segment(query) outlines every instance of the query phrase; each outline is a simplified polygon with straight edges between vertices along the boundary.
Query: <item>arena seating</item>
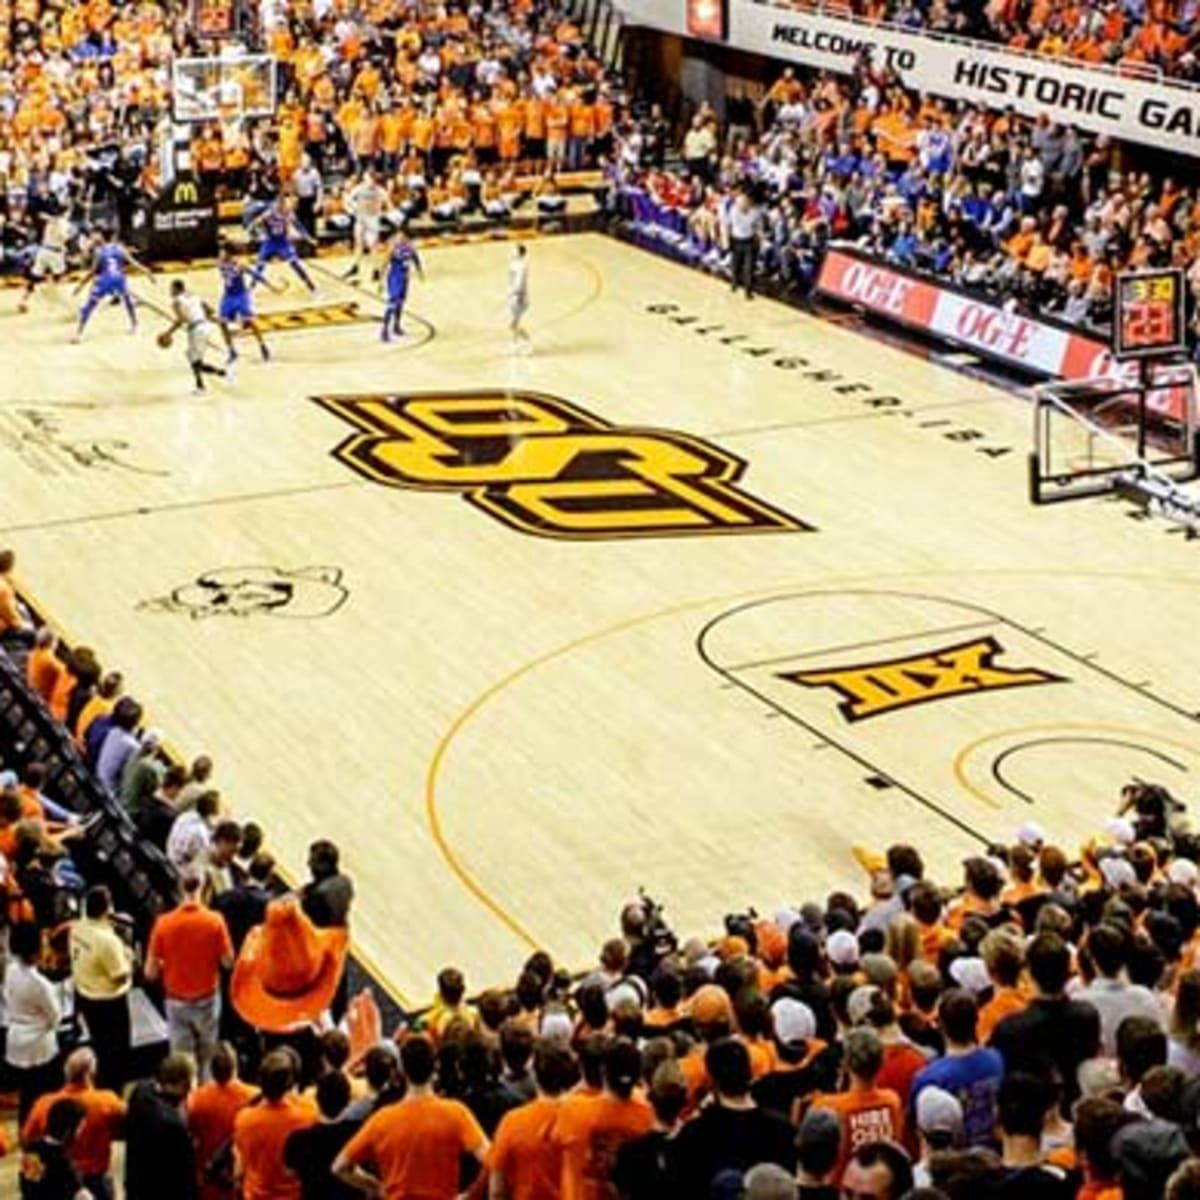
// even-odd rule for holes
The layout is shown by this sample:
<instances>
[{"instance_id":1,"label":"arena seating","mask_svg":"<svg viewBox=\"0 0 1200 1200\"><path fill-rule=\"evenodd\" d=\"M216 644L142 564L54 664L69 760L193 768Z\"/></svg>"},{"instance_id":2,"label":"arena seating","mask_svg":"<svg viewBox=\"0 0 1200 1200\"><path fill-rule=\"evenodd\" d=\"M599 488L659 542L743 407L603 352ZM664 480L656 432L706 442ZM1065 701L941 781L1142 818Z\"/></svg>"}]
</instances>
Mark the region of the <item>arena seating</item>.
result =
<instances>
[{"instance_id":1,"label":"arena seating","mask_svg":"<svg viewBox=\"0 0 1200 1200\"><path fill-rule=\"evenodd\" d=\"M1179 265L1189 269L1192 291L1200 294L1198 192L1188 181L1119 170L1112 146L1043 120L1031 123L1008 113L953 109L944 102L917 96L862 69L850 80L789 73L768 94L762 132L748 140L714 136L727 152L669 169L649 163L639 153L638 129L625 130L614 158L611 205L633 239L719 274L730 271L724 212L736 191L749 187L762 208L759 276L785 293L807 293L829 239L849 241L876 257L1000 298L1026 312L1051 314L1102 333L1109 325L1113 273L1124 267ZM847 124L859 133L839 139L834 128Z\"/></svg>"},{"instance_id":2,"label":"arena seating","mask_svg":"<svg viewBox=\"0 0 1200 1200\"><path fill-rule=\"evenodd\" d=\"M156 916L173 906L177 899L177 875L160 851L141 838L125 810L97 784L66 730L51 717L40 697L32 695L24 679L21 660L0 651L0 759L9 769L20 770L35 762L46 768L45 790L57 803L84 818L87 835L71 852L79 871L92 883L108 885L120 910L134 918L138 935L145 939ZM76 911L67 898L55 906L66 920Z\"/></svg>"},{"instance_id":3,"label":"arena seating","mask_svg":"<svg viewBox=\"0 0 1200 1200\"><path fill-rule=\"evenodd\" d=\"M489 1194L516 1200L672 1200L900 1197L920 1182L923 1200L1195 1200L1200 1187L1200 843L1163 789L1138 784L1112 800L1113 817L1078 847L1055 847L1031 824L965 862L962 877L930 879L917 845L859 849L862 887L817 899L799 882L768 919L748 909L702 930L675 931L655 903L614 896L613 934L582 975L535 953L514 980L476 979L469 961L440 972L427 1006L401 1014L349 958L344 992L285 1030L238 1009L237 1051L188 1102L189 1064L167 1057L153 1086L139 1062L129 1104L113 1099L103 1137L72 1108L80 1086L22 1131L21 1184L31 1200L76 1200L85 1177L97 1200L117 1172L107 1142L128 1138L130 1200L198 1194L209 1200L300 1200L329 1195L333 1157L354 1146L341 1178L363 1163L385 1178L389 1200ZM748 187L763 209L759 275L783 293L807 292L830 236L852 240L875 257L1102 327L1112 271L1125 264L1185 263L1199 289L1200 203L1194 183L1122 173L1112 148L1003 113L955 112L888 79L789 77L769 91L761 128L732 138L702 109L702 154L657 155L613 76L558 7L514 0L468 7L400 4L313 16L270 6L267 45L284 63L283 106L275 118L198 126L191 153L219 192L230 229L312 159L324 178L314 233L334 241L348 229L347 186L367 165L385 167L395 209L411 205L410 228L436 237L485 226L469 205L436 222L430 211L463 196L471 161L514 201L497 223L589 220L603 178L610 212L640 244L716 274L729 271L727 205ZM50 192L81 215L109 211L124 225L159 184L152 131L168 102L162 74L172 53L195 50L179 4L44 6L34 0L18 12L22 46L0 46L12 102L0 110L7 177L31 182L10 194L9 261L25 250L24 222ZM79 818L74 837L53 843L47 812L4 824L13 859L0 863L13 944L35 926L38 950L5 966L13 997L35 972L70 977L62 936L87 886L106 885L143 955L155 925L179 898L180 873L84 760L73 734L30 688L22 638L0 650L0 760L19 774L41 767L41 795ZM1194 76L1190 25L1182 43L1166 10L1020 3L965 11L895 2L859 14ZM389 1157L405 1137L406 1099L455 1130L418 1180ZM57 1096L58 1053L43 1074L11 1061L27 1099ZM565 205L538 211L549 162ZM332 936L301 925L296 942ZM183 1138L156 1152L163 1130Z\"/></svg>"}]
</instances>

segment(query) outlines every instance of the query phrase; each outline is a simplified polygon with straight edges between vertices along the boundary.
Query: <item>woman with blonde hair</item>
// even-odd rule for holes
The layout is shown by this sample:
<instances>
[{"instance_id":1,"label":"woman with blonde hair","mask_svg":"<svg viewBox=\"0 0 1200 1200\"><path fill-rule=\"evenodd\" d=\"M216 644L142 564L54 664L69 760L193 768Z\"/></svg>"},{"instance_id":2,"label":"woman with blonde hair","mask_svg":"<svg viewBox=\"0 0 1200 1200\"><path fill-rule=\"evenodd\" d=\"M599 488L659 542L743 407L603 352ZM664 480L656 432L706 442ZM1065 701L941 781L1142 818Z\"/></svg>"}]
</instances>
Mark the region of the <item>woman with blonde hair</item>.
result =
<instances>
[{"instance_id":1,"label":"woman with blonde hair","mask_svg":"<svg viewBox=\"0 0 1200 1200\"><path fill-rule=\"evenodd\" d=\"M920 927L915 918L907 912L900 912L892 917L886 928L885 952L896 964L898 975L897 1001L901 1008L907 1008L909 1001L909 969L912 963L922 958L922 943Z\"/></svg>"}]
</instances>

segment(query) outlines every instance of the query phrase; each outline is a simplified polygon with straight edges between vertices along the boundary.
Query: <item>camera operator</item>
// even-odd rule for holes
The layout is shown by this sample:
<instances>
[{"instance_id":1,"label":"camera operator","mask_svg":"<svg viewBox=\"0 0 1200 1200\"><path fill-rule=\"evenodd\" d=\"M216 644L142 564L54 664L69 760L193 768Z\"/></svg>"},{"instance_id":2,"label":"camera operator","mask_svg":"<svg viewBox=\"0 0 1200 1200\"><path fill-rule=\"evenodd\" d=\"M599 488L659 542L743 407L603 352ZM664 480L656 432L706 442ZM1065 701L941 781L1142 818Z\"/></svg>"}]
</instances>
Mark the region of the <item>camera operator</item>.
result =
<instances>
[{"instance_id":1,"label":"camera operator","mask_svg":"<svg viewBox=\"0 0 1200 1200\"><path fill-rule=\"evenodd\" d=\"M661 907L642 892L637 899L625 905L620 914L621 934L628 948L625 970L628 975L636 976L648 984L660 963L677 949L677 939L664 920Z\"/></svg>"},{"instance_id":2,"label":"camera operator","mask_svg":"<svg viewBox=\"0 0 1200 1200\"><path fill-rule=\"evenodd\" d=\"M647 915L643 904L639 901L626 904L620 915L621 934L630 949L626 968L629 973L637 976L648 983L659 961L652 942L647 939Z\"/></svg>"},{"instance_id":3,"label":"camera operator","mask_svg":"<svg viewBox=\"0 0 1200 1200\"><path fill-rule=\"evenodd\" d=\"M1132 810L1135 814L1133 821L1137 840L1141 841L1153 838L1166 838L1170 836L1170 817L1184 811L1184 806L1173 798L1167 789L1161 786L1137 781L1122 788L1118 817L1122 817Z\"/></svg>"}]
</instances>

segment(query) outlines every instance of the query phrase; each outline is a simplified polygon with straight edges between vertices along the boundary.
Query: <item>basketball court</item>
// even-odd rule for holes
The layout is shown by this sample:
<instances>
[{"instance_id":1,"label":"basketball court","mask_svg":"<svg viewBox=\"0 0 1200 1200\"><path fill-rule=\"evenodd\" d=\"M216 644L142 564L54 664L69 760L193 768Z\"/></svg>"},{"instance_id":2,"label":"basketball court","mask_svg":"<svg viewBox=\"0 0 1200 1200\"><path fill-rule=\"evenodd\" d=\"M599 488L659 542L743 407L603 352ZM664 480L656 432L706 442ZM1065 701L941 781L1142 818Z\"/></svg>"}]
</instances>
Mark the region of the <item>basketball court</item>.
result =
<instances>
[{"instance_id":1,"label":"basketball court","mask_svg":"<svg viewBox=\"0 0 1200 1200\"><path fill-rule=\"evenodd\" d=\"M181 347L154 346L165 319L143 308L143 331L131 338L120 310L100 309L82 346L68 345L72 309L45 289L25 318L4 300L0 438L6 501L1 541L17 550L22 583L69 636L97 648L184 756L212 752L220 789L237 815L262 821L277 857L299 874L310 839L333 837L359 890L353 925L359 950L404 1003L424 1002L442 965L466 966L473 989L509 979L534 946L573 967L588 963L626 897L645 884L681 931L707 931L748 902L762 908L860 882L850 848L913 839L948 881L963 856L1033 820L1068 847L1102 823L1131 775L1162 782L1187 799L1200 766L1195 630L1200 604L1199 552L1181 535L1101 499L1034 509L1026 497L1033 410L1023 398L772 301L731 297L725 285L596 234L530 242L533 357L510 357L503 323L507 247L496 243L428 248L402 345L378 344L379 296L334 279L343 262L326 260L315 302L293 279L282 294L259 293L275 360L264 366L246 341L238 384L195 397ZM167 276L134 289L165 310ZM218 286L211 270L188 278L212 302Z\"/></svg>"}]
</instances>

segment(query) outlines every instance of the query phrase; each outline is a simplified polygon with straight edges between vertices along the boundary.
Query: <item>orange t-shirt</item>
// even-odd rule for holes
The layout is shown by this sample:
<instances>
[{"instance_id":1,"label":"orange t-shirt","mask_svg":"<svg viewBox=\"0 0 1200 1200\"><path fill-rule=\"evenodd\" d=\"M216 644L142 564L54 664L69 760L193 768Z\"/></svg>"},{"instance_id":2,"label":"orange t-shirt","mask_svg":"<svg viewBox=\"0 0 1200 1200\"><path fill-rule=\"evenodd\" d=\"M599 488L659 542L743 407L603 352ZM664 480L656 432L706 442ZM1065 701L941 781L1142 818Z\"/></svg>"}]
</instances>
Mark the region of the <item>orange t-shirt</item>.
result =
<instances>
[{"instance_id":1,"label":"orange t-shirt","mask_svg":"<svg viewBox=\"0 0 1200 1200\"><path fill-rule=\"evenodd\" d=\"M87 732L93 722L112 711L115 701L98 695L93 695L81 709L76 725L76 735L77 743L82 745Z\"/></svg>"},{"instance_id":2,"label":"orange t-shirt","mask_svg":"<svg viewBox=\"0 0 1200 1200\"><path fill-rule=\"evenodd\" d=\"M426 1095L407 1098L374 1114L342 1151L351 1164L372 1166L381 1178L385 1200L450 1200L459 1192L460 1154L477 1154L487 1139L471 1111L459 1102Z\"/></svg>"},{"instance_id":3,"label":"orange t-shirt","mask_svg":"<svg viewBox=\"0 0 1200 1200\"><path fill-rule=\"evenodd\" d=\"M502 1175L506 1185L506 1195L512 1200L558 1200L562 1166L562 1150L552 1137L561 1104L559 1099L539 1097L507 1113L498 1125L488 1161L488 1169Z\"/></svg>"},{"instance_id":4,"label":"orange t-shirt","mask_svg":"<svg viewBox=\"0 0 1200 1200\"><path fill-rule=\"evenodd\" d=\"M21 1144L28 1145L45 1136L50 1109L56 1101L65 1098L73 1099L84 1107L84 1118L69 1149L69 1158L82 1175L105 1175L110 1170L112 1141L119 1133L127 1107L115 1092L68 1083L60 1090L42 1095L32 1107L20 1132Z\"/></svg>"},{"instance_id":5,"label":"orange t-shirt","mask_svg":"<svg viewBox=\"0 0 1200 1200\"><path fill-rule=\"evenodd\" d=\"M497 135L497 121L495 115L489 105L479 104L473 107L471 117L472 121L474 145L478 148L491 148L496 145Z\"/></svg>"},{"instance_id":6,"label":"orange t-shirt","mask_svg":"<svg viewBox=\"0 0 1200 1200\"><path fill-rule=\"evenodd\" d=\"M569 121L569 110L568 105L560 101L552 100L546 104L545 115L546 134L549 140L561 139L566 137Z\"/></svg>"},{"instance_id":7,"label":"orange t-shirt","mask_svg":"<svg viewBox=\"0 0 1200 1200\"><path fill-rule=\"evenodd\" d=\"M1124 1194L1123 1188L1117 1184L1089 1181L1084 1182L1078 1191L1076 1200L1123 1200Z\"/></svg>"},{"instance_id":8,"label":"orange t-shirt","mask_svg":"<svg viewBox=\"0 0 1200 1200\"><path fill-rule=\"evenodd\" d=\"M860 1145L881 1140L902 1143L902 1112L899 1096L890 1089L872 1088L864 1091L819 1094L812 1102L812 1107L829 1110L837 1115L842 1133L839 1156L834 1178L839 1181L850 1157Z\"/></svg>"},{"instance_id":9,"label":"orange t-shirt","mask_svg":"<svg viewBox=\"0 0 1200 1200\"><path fill-rule=\"evenodd\" d=\"M53 647L36 647L31 651L27 663L27 684L48 705L62 675L66 674L66 670Z\"/></svg>"},{"instance_id":10,"label":"orange t-shirt","mask_svg":"<svg viewBox=\"0 0 1200 1200\"><path fill-rule=\"evenodd\" d=\"M530 97L524 103L525 133L526 137L534 139L544 138L546 131L546 102L536 97Z\"/></svg>"},{"instance_id":11,"label":"orange t-shirt","mask_svg":"<svg viewBox=\"0 0 1200 1200\"><path fill-rule=\"evenodd\" d=\"M234 1117L234 1149L242 1174L242 1200L300 1200L302 1192L301 1180L284 1165L284 1147L289 1135L317 1123L318 1112L311 1098L293 1094L274 1102L265 1101L242 1108Z\"/></svg>"},{"instance_id":12,"label":"orange t-shirt","mask_svg":"<svg viewBox=\"0 0 1200 1200\"><path fill-rule=\"evenodd\" d=\"M229 1190L209 1181L206 1176L206 1167L225 1143L233 1136L236 1115L257 1093L257 1089L237 1079L225 1084L208 1082L189 1095L187 1116L189 1129L195 1147L201 1200L228 1200Z\"/></svg>"},{"instance_id":13,"label":"orange t-shirt","mask_svg":"<svg viewBox=\"0 0 1200 1200\"><path fill-rule=\"evenodd\" d=\"M706 1046L701 1044L692 1048L678 1063L686 1087L687 1097L685 1115L693 1113L711 1086L705 1063Z\"/></svg>"},{"instance_id":14,"label":"orange t-shirt","mask_svg":"<svg viewBox=\"0 0 1200 1200\"><path fill-rule=\"evenodd\" d=\"M75 676L68 670L64 669L58 677L48 703L51 714L60 724L65 721L70 700L76 681Z\"/></svg>"},{"instance_id":15,"label":"orange t-shirt","mask_svg":"<svg viewBox=\"0 0 1200 1200\"><path fill-rule=\"evenodd\" d=\"M997 987L991 1000L979 1010L977 1034L980 1044L987 1044L996 1026L1004 1017L1023 1010L1028 1006L1028 998L1019 988Z\"/></svg>"},{"instance_id":16,"label":"orange t-shirt","mask_svg":"<svg viewBox=\"0 0 1200 1200\"><path fill-rule=\"evenodd\" d=\"M379 134L381 150L390 155L394 155L399 152L404 142L404 122L400 112L390 110L381 114L379 121Z\"/></svg>"},{"instance_id":17,"label":"orange t-shirt","mask_svg":"<svg viewBox=\"0 0 1200 1200\"><path fill-rule=\"evenodd\" d=\"M595 116L593 107L580 101L569 106L569 124L571 136L579 138L589 138L593 136L595 131Z\"/></svg>"},{"instance_id":18,"label":"orange t-shirt","mask_svg":"<svg viewBox=\"0 0 1200 1200\"><path fill-rule=\"evenodd\" d=\"M434 120L422 111L414 116L411 129L411 142L416 149L423 152L428 150L432 142L435 126Z\"/></svg>"},{"instance_id":19,"label":"orange t-shirt","mask_svg":"<svg viewBox=\"0 0 1200 1200\"><path fill-rule=\"evenodd\" d=\"M222 959L233 955L232 944L224 918L195 901L185 901L176 908L159 917L153 927L147 953L147 958L160 960L164 990L169 999L188 1001L204 999L214 994L219 986Z\"/></svg>"},{"instance_id":20,"label":"orange t-shirt","mask_svg":"<svg viewBox=\"0 0 1200 1200\"><path fill-rule=\"evenodd\" d=\"M611 1179L618 1151L623 1143L648 1131L653 1124L653 1112L646 1102L637 1098L621 1099L606 1092L597 1096L569 1098L561 1104L552 1137L562 1151L561 1200L602 1200L611 1195Z\"/></svg>"}]
</instances>

